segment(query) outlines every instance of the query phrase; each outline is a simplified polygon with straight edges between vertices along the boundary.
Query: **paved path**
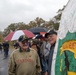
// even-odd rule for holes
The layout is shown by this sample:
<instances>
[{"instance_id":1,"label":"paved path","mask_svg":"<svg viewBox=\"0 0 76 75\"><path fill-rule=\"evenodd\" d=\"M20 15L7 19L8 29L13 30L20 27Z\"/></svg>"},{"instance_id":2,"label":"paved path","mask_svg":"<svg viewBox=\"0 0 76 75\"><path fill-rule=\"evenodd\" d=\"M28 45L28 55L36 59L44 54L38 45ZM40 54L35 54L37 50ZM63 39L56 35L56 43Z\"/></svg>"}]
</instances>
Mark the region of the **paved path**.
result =
<instances>
[{"instance_id":1,"label":"paved path","mask_svg":"<svg viewBox=\"0 0 76 75\"><path fill-rule=\"evenodd\" d=\"M9 58L8 56L8 58L4 59L3 53L4 52L0 53L0 75L8 75L8 65ZM9 55L10 57L10 55L12 51L10 49L9 54Z\"/></svg>"}]
</instances>

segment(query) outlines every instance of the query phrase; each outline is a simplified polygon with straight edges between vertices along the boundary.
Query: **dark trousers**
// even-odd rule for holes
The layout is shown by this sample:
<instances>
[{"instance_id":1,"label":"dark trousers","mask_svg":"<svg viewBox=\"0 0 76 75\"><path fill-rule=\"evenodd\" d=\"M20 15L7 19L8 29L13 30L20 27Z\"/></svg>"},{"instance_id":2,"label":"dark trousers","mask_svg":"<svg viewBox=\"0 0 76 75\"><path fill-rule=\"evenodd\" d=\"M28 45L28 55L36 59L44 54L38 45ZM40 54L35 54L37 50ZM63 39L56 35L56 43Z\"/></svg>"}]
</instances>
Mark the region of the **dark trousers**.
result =
<instances>
[{"instance_id":1,"label":"dark trousers","mask_svg":"<svg viewBox=\"0 0 76 75\"><path fill-rule=\"evenodd\" d=\"M48 71L48 59L44 58L41 58L40 62L41 61L42 72L44 73Z\"/></svg>"},{"instance_id":2,"label":"dark trousers","mask_svg":"<svg viewBox=\"0 0 76 75\"><path fill-rule=\"evenodd\" d=\"M4 49L4 57L8 57L8 52L9 50L8 49Z\"/></svg>"},{"instance_id":3,"label":"dark trousers","mask_svg":"<svg viewBox=\"0 0 76 75\"><path fill-rule=\"evenodd\" d=\"M0 49L0 50L2 53L2 49Z\"/></svg>"}]
</instances>

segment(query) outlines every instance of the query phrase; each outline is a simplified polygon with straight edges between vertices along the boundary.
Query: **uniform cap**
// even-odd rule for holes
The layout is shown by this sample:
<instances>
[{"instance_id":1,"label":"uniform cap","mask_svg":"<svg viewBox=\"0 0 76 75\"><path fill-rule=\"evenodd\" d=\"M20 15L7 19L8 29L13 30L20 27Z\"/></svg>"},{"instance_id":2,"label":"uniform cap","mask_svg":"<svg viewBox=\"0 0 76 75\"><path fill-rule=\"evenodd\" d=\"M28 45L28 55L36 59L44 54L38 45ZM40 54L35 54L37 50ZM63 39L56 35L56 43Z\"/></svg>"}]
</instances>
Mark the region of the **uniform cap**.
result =
<instances>
[{"instance_id":1,"label":"uniform cap","mask_svg":"<svg viewBox=\"0 0 76 75\"><path fill-rule=\"evenodd\" d=\"M24 41L28 41L28 37L24 36L26 35L21 35L18 40L20 42Z\"/></svg>"},{"instance_id":2,"label":"uniform cap","mask_svg":"<svg viewBox=\"0 0 76 75\"><path fill-rule=\"evenodd\" d=\"M53 30L50 30L49 34L50 33L51 36L53 34L57 35L57 32Z\"/></svg>"}]
</instances>

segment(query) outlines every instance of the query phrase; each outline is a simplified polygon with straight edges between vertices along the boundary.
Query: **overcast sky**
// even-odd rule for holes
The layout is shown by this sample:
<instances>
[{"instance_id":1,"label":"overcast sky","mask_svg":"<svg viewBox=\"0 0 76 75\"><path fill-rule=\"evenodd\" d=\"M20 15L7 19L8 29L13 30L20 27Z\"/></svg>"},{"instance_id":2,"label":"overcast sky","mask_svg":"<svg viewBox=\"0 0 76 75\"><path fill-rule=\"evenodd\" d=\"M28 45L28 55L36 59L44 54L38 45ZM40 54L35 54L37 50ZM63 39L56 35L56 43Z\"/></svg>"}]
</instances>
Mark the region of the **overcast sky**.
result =
<instances>
[{"instance_id":1,"label":"overcast sky","mask_svg":"<svg viewBox=\"0 0 76 75\"><path fill-rule=\"evenodd\" d=\"M66 3L67 5L68 0L0 0L0 31L3 31L6 27L12 23L16 23L21 22L28 23L33 20L37 17L43 18L43 19L47 21L54 17L55 16L57 11L59 10L57 9L61 9Z\"/></svg>"}]
</instances>

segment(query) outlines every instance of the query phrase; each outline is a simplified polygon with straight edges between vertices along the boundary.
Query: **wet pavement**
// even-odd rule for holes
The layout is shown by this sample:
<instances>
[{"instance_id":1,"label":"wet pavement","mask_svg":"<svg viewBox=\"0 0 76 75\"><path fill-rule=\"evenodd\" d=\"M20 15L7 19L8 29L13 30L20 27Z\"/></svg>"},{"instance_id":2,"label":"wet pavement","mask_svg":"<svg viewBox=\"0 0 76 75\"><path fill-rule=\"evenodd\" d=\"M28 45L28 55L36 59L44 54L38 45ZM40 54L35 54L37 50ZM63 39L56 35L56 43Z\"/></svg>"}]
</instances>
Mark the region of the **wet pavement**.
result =
<instances>
[{"instance_id":1,"label":"wet pavement","mask_svg":"<svg viewBox=\"0 0 76 75\"><path fill-rule=\"evenodd\" d=\"M4 57L4 53L2 53L4 52L0 53L0 75L8 75L8 63L10 55L12 51L9 51L9 55L5 60Z\"/></svg>"}]
</instances>

